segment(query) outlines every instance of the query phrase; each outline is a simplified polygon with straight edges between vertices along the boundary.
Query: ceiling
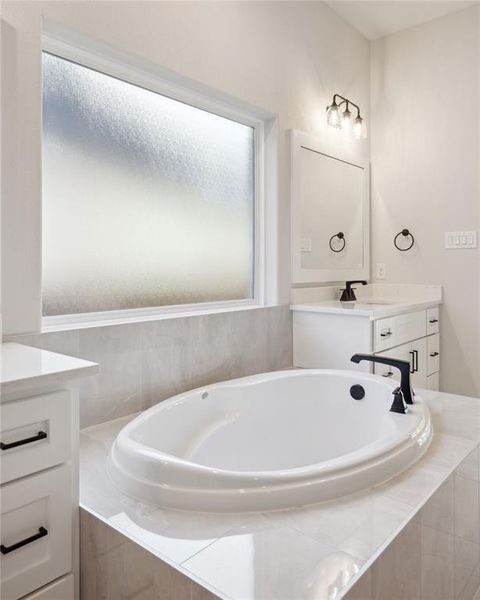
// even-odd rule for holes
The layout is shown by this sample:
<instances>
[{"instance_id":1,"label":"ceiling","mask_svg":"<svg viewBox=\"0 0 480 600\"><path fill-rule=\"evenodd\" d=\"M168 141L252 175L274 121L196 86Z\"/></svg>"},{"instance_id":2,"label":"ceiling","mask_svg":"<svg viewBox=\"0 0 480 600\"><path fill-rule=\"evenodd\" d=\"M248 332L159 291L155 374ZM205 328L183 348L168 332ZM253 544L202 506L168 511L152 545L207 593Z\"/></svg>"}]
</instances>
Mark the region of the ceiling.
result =
<instances>
[{"instance_id":1,"label":"ceiling","mask_svg":"<svg viewBox=\"0 0 480 600\"><path fill-rule=\"evenodd\" d=\"M391 34L410 27L415 26L459 10L478 4L478 0L418 0L331 0L326 2L335 12L363 34L366 38L371 40Z\"/></svg>"}]
</instances>

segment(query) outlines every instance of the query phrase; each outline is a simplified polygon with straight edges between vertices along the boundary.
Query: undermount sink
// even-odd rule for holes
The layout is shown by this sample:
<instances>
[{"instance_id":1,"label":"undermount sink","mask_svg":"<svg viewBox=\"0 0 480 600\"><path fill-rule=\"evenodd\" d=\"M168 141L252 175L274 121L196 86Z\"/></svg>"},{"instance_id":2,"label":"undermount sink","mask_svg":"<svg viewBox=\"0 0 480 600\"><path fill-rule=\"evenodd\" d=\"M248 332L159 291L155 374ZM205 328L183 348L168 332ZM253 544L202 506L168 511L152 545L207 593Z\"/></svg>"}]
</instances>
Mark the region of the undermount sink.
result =
<instances>
[{"instance_id":1,"label":"undermount sink","mask_svg":"<svg viewBox=\"0 0 480 600\"><path fill-rule=\"evenodd\" d=\"M358 300L354 303L358 305L381 306L399 304L398 300L377 299L373 298L364 298L362 299L356 299Z\"/></svg>"}]
</instances>

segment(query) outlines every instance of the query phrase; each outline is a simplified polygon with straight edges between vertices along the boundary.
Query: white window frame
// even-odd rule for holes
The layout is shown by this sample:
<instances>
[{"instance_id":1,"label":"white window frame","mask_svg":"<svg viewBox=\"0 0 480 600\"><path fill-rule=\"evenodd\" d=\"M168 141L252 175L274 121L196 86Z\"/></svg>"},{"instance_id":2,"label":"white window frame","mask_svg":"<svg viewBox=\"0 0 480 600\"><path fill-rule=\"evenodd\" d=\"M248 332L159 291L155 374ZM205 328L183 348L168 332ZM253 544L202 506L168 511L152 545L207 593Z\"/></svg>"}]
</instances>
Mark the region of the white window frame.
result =
<instances>
[{"instance_id":1,"label":"white window frame","mask_svg":"<svg viewBox=\"0 0 480 600\"><path fill-rule=\"evenodd\" d=\"M266 256L265 175L265 125L273 120L275 116L261 109L247 106L242 102L217 92L157 66L118 51L103 48L99 51L76 41L72 43L54 34L44 31L42 38L42 50L124 81L251 127L254 131L255 170L254 253L253 276L253 298L241 300L232 300L138 308L49 316L42 316L42 331L48 331L108 323L189 315L210 313L261 307L266 305ZM268 296L276 295L276 290Z\"/></svg>"}]
</instances>

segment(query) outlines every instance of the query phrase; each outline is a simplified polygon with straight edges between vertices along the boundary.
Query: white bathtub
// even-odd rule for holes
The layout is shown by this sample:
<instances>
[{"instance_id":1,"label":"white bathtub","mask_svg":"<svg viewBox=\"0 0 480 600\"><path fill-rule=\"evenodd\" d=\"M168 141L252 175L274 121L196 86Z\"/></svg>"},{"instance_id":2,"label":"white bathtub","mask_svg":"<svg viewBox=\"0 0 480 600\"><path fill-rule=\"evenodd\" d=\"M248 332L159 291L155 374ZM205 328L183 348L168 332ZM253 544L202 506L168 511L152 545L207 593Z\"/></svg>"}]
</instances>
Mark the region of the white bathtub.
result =
<instances>
[{"instance_id":1,"label":"white bathtub","mask_svg":"<svg viewBox=\"0 0 480 600\"><path fill-rule=\"evenodd\" d=\"M338 497L376 485L392 477L420 458L433 438L429 410L418 396L406 415L389 412L395 384L380 377L358 372L301 369L262 374L204 387L170 398L142 413L120 431L110 452L108 470L115 484L124 492L145 502L178 509L213 512L236 512L277 509L314 503ZM363 400L352 399L349 387L360 383L366 391Z\"/></svg>"}]
</instances>

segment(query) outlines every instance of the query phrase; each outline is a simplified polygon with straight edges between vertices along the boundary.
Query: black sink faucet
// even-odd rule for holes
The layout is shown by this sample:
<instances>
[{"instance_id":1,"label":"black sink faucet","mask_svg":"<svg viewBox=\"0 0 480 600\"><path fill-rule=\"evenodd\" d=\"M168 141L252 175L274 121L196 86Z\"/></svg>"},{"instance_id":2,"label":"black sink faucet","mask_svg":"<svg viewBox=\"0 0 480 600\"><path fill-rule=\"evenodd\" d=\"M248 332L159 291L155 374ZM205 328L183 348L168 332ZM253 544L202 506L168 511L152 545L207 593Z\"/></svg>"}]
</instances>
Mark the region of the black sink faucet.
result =
<instances>
[{"instance_id":1,"label":"black sink faucet","mask_svg":"<svg viewBox=\"0 0 480 600\"><path fill-rule=\"evenodd\" d=\"M340 301L344 302L349 301L355 301L357 300L354 292L354 288L350 287L354 284L358 283L362 285L367 285L367 281L363 280L355 280L351 281L346 281L346 286L342 293Z\"/></svg>"},{"instance_id":2,"label":"black sink faucet","mask_svg":"<svg viewBox=\"0 0 480 600\"><path fill-rule=\"evenodd\" d=\"M387 365L398 368L401 373L401 378L400 389L404 399L407 404L412 405L413 403L413 395L410 379L410 363L404 360L387 357L368 354L355 354L351 357L351 361L358 364L362 361L369 361Z\"/></svg>"}]
</instances>

